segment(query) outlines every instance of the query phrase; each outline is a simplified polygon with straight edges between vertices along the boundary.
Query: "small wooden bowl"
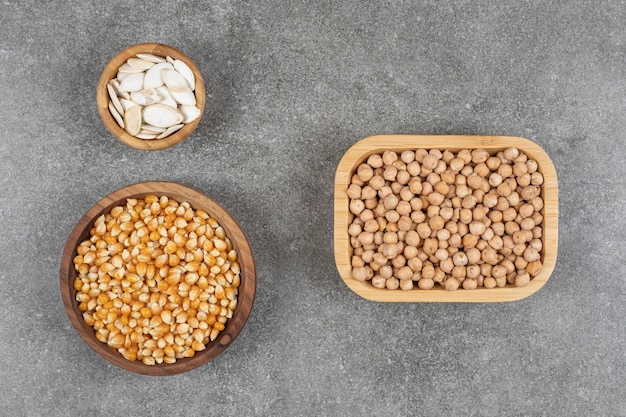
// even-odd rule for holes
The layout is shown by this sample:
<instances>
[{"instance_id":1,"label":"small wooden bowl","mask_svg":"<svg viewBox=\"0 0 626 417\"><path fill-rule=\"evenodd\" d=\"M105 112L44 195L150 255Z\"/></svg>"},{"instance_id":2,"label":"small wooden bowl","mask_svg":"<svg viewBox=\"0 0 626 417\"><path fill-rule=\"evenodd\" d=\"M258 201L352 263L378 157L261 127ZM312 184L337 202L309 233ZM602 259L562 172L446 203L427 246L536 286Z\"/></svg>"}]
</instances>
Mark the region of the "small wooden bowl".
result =
<instances>
[{"instance_id":1,"label":"small wooden bowl","mask_svg":"<svg viewBox=\"0 0 626 417\"><path fill-rule=\"evenodd\" d=\"M556 173L553 163L543 149L528 139L517 137L493 136L460 136L438 135L425 136L411 135L379 135L365 138L351 147L341 160L336 171L334 197L334 251L336 264L341 277L347 286L358 295L370 300L384 302L502 302L522 299L536 292L548 281L556 262L558 242L558 186ZM422 148L446 150L453 152L463 149L483 148L492 154L510 147L516 147L538 162L539 171L544 175L544 182L541 188L541 194L544 200L544 207L541 213L544 219L542 240L543 248L541 255L543 267L539 274L530 280L530 284L524 287L516 287L509 284L502 288L466 290L446 291L441 285L427 291L416 287L411 290L397 290L379 289L372 286L370 282L361 282L352 278L351 256L352 252L348 232L348 227L354 217L349 210L349 199L346 192L356 168L372 154L390 150L398 152Z\"/></svg>"},{"instance_id":2,"label":"small wooden bowl","mask_svg":"<svg viewBox=\"0 0 626 417\"><path fill-rule=\"evenodd\" d=\"M129 371L147 375L171 375L191 370L212 360L228 347L244 327L252 308L256 290L256 275L254 259L247 239L236 220L219 204L207 196L195 190L179 184L167 182L147 182L131 185L116 191L105 197L90 209L79 221L69 236L61 259L60 274L60 288L65 308L71 322L85 342L102 357L114 364ZM241 280L238 296L238 304L232 317L227 322L225 328L216 339L208 344L205 350L196 353L195 357L179 359L173 364L146 365L139 361L129 362L118 352L96 339L94 329L86 324L79 308L73 283L77 274L73 264L73 259L76 255L77 246L84 240L89 238L89 232L97 218L101 215L107 213L115 206L125 204L128 198L142 198L150 194L159 196L165 195L179 202L188 201L193 209L203 209L218 221L225 230L238 254L241 271L240 276Z\"/></svg>"},{"instance_id":3,"label":"small wooden bowl","mask_svg":"<svg viewBox=\"0 0 626 417\"><path fill-rule=\"evenodd\" d=\"M174 146L188 137L198 125L203 114L206 100L204 83L201 74L189 57L176 49L166 45L155 43L146 43L132 46L122 51L109 62L102 73L97 88L97 104L99 113L106 128L120 141L131 147L142 150L159 150ZM116 77L119 68L130 58L134 57L139 53L148 53L163 57L169 56L184 61L191 69L195 77L195 94L197 106L200 110L200 116L192 122L187 124L178 131L166 138L146 140L137 138L128 134L125 130L120 127L111 114L108 107L109 97L107 86L110 80Z\"/></svg>"}]
</instances>

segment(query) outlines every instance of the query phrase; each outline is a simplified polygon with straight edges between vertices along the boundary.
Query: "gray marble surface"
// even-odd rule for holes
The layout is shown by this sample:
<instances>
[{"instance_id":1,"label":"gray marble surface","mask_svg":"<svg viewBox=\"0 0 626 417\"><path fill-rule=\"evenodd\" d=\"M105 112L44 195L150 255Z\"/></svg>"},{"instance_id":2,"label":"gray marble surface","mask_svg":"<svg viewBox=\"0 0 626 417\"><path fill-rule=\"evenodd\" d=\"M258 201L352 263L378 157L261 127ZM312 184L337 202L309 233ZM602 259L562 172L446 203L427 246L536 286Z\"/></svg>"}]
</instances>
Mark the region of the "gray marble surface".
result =
<instances>
[{"instance_id":1,"label":"gray marble surface","mask_svg":"<svg viewBox=\"0 0 626 417\"><path fill-rule=\"evenodd\" d=\"M0 7L0 354L0 416L242 415L293 416L445 415L482 416L626 416L625 290L626 102L626 6L623 0L575 1L364 1L350 0L172 1L45 2L5 0ZM363 300L343 285L333 261L333 175L343 152L363 137L383 133L512 135L528 137L546 149L557 169L560 195L559 251L552 278L538 293L522 301L498 304L382 304ZM191 372L164 378L136 375L107 363L82 341L69 322L61 302L58 271L64 243L77 220L99 199L122 186L148 180L168 180L195 187L219 201L237 217L250 240L257 261L258 293L250 319L236 341L215 360ZM122 49L142 42L160 42L178 48L194 60L207 84L207 109L197 131L183 143L158 153L133 150L114 139L101 123L95 104L96 83L106 63Z\"/></svg>"}]
</instances>

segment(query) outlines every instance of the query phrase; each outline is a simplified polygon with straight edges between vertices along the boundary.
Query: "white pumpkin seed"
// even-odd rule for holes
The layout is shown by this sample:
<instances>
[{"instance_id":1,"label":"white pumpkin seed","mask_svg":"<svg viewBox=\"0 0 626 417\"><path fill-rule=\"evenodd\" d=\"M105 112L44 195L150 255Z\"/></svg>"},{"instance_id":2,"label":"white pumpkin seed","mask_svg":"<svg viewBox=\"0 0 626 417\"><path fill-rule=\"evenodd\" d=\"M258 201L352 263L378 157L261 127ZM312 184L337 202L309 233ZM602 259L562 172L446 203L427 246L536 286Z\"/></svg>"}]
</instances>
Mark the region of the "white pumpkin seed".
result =
<instances>
[{"instance_id":1,"label":"white pumpkin seed","mask_svg":"<svg viewBox=\"0 0 626 417\"><path fill-rule=\"evenodd\" d=\"M162 72L163 69L173 69L172 63L164 62L155 65L151 68L145 72L145 76L143 84L143 88L147 89L151 88L155 88L163 85Z\"/></svg>"},{"instance_id":2,"label":"white pumpkin seed","mask_svg":"<svg viewBox=\"0 0 626 417\"><path fill-rule=\"evenodd\" d=\"M124 129L124 123L123 119L119 113L117 111L111 101L109 101L109 105L108 106L109 110L113 117L121 128Z\"/></svg>"},{"instance_id":3,"label":"white pumpkin seed","mask_svg":"<svg viewBox=\"0 0 626 417\"><path fill-rule=\"evenodd\" d=\"M168 128L182 122L183 116L179 110L160 104L154 104L144 107L142 115L145 123L158 127Z\"/></svg>"},{"instance_id":4,"label":"white pumpkin seed","mask_svg":"<svg viewBox=\"0 0 626 417\"><path fill-rule=\"evenodd\" d=\"M147 53L140 53L136 55L138 59L139 58L148 61L156 63L159 63L166 62L165 58L151 54Z\"/></svg>"},{"instance_id":5,"label":"white pumpkin seed","mask_svg":"<svg viewBox=\"0 0 626 417\"><path fill-rule=\"evenodd\" d=\"M167 129L154 126L147 124L142 124L140 134L141 132L146 133L159 134L164 132Z\"/></svg>"},{"instance_id":6,"label":"white pumpkin seed","mask_svg":"<svg viewBox=\"0 0 626 417\"><path fill-rule=\"evenodd\" d=\"M174 63L175 59L170 56L166 56L166 61L173 65Z\"/></svg>"},{"instance_id":7,"label":"white pumpkin seed","mask_svg":"<svg viewBox=\"0 0 626 417\"><path fill-rule=\"evenodd\" d=\"M125 78L120 84L120 91L125 91L129 92L138 91L142 89L144 84L144 73L142 72L140 73L132 74Z\"/></svg>"},{"instance_id":8,"label":"white pumpkin seed","mask_svg":"<svg viewBox=\"0 0 626 417\"><path fill-rule=\"evenodd\" d=\"M172 96L179 104L188 105L196 105L196 99L194 93L188 87L184 92L180 93L173 91L169 90Z\"/></svg>"},{"instance_id":9,"label":"white pumpkin seed","mask_svg":"<svg viewBox=\"0 0 626 417\"><path fill-rule=\"evenodd\" d=\"M150 68L155 65L155 63L150 61L139 58L131 58L127 60L128 65L135 68L139 69L142 71L146 70Z\"/></svg>"},{"instance_id":10,"label":"white pumpkin seed","mask_svg":"<svg viewBox=\"0 0 626 417\"><path fill-rule=\"evenodd\" d=\"M121 97L120 102L125 112L126 111L131 107L136 106L138 105L129 99L123 98L122 99Z\"/></svg>"},{"instance_id":11,"label":"white pumpkin seed","mask_svg":"<svg viewBox=\"0 0 626 417\"><path fill-rule=\"evenodd\" d=\"M145 133L139 132L139 133L135 135L135 137L140 139L149 140L157 138L157 134Z\"/></svg>"},{"instance_id":12,"label":"white pumpkin seed","mask_svg":"<svg viewBox=\"0 0 626 417\"><path fill-rule=\"evenodd\" d=\"M140 106L133 106L126 111L124 115L124 120L125 128L126 132L130 135L135 136L139 133L141 129L142 119L142 111Z\"/></svg>"},{"instance_id":13,"label":"white pumpkin seed","mask_svg":"<svg viewBox=\"0 0 626 417\"><path fill-rule=\"evenodd\" d=\"M171 92L182 93L189 88L186 79L177 71L173 69L163 69L162 74L162 78L164 83Z\"/></svg>"},{"instance_id":14,"label":"white pumpkin seed","mask_svg":"<svg viewBox=\"0 0 626 417\"><path fill-rule=\"evenodd\" d=\"M163 104L171 107L176 108L178 107L178 103L174 99L169 91L166 86L159 86L161 87L157 87L157 91L160 95L162 97L160 101L159 100L159 104Z\"/></svg>"},{"instance_id":15,"label":"white pumpkin seed","mask_svg":"<svg viewBox=\"0 0 626 417\"><path fill-rule=\"evenodd\" d=\"M167 129L167 130L156 137L158 139L162 139L169 136L174 133L181 129L184 125L185 124L179 124L177 125L171 126L171 127Z\"/></svg>"},{"instance_id":16,"label":"white pumpkin seed","mask_svg":"<svg viewBox=\"0 0 626 417\"><path fill-rule=\"evenodd\" d=\"M183 76L187 82L190 89L195 91L195 77L191 69L184 61L180 60L175 60L173 65L175 70L179 72Z\"/></svg>"},{"instance_id":17,"label":"white pumpkin seed","mask_svg":"<svg viewBox=\"0 0 626 417\"><path fill-rule=\"evenodd\" d=\"M119 72L116 74L116 78L119 82L123 81L126 77L132 74L133 73L126 73L117 71Z\"/></svg>"},{"instance_id":18,"label":"white pumpkin seed","mask_svg":"<svg viewBox=\"0 0 626 417\"><path fill-rule=\"evenodd\" d=\"M130 100L130 95L128 92L120 90L120 83L117 78L116 80L115 78L111 80L111 84L116 90L120 97Z\"/></svg>"},{"instance_id":19,"label":"white pumpkin seed","mask_svg":"<svg viewBox=\"0 0 626 417\"><path fill-rule=\"evenodd\" d=\"M130 65L129 63L124 63L118 70L118 72L125 73L140 73L144 71L144 70Z\"/></svg>"},{"instance_id":20,"label":"white pumpkin seed","mask_svg":"<svg viewBox=\"0 0 626 417\"><path fill-rule=\"evenodd\" d=\"M132 101L137 104L143 106L153 104L158 102L161 100L161 96L159 94L156 89L143 89L143 90L132 92L130 95Z\"/></svg>"},{"instance_id":21,"label":"white pumpkin seed","mask_svg":"<svg viewBox=\"0 0 626 417\"><path fill-rule=\"evenodd\" d=\"M195 120L199 117L201 112L200 111L198 107L191 105L180 105L179 109L183 115L183 123L189 123Z\"/></svg>"},{"instance_id":22,"label":"white pumpkin seed","mask_svg":"<svg viewBox=\"0 0 626 417\"><path fill-rule=\"evenodd\" d=\"M117 95L117 91L116 90L111 83L107 83L107 88L109 95L110 99L112 103L118 112L119 114L123 114L124 110Z\"/></svg>"}]
</instances>

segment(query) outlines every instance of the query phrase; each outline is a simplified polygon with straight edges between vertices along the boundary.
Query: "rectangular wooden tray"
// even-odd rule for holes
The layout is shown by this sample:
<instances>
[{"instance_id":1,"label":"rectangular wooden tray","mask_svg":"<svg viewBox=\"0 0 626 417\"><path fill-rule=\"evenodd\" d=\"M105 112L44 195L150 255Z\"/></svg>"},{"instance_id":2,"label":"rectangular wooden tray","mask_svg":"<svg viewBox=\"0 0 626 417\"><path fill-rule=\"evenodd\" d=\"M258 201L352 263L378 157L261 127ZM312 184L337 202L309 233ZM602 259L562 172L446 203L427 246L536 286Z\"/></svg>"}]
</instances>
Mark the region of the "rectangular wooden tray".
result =
<instances>
[{"instance_id":1,"label":"rectangular wooden tray","mask_svg":"<svg viewBox=\"0 0 626 417\"><path fill-rule=\"evenodd\" d=\"M520 300L536 292L546 283L553 271L556 262L558 243L558 185L556 171L550 158L542 148L528 139L519 137L497 136L418 135L379 135L365 138L354 145L345 153L338 166L335 178L334 203L334 255L339 274L347 286L358 295L370 300L384 302L500 302ZM346 193L352 175L358 166L372 154L390 150L400 152L404 150L429 149L433 148L455 152L461 149L483 148L492 154L510 147L516 147L538 162L539 171L544 175L544 182L541 187L544 204L542 214L544 219L542 240L543 244L542 256L543 270L525 287L516 287L510 284L502 288L466 290L446 291L440 285L430 290L421 290L416 287L411 290L391 290L374 288L369 282L361 282L353 279L351 273L351 261L352 251L347 230L353 216L349 211L349 199Z\"/></svg>"}]
</instances>

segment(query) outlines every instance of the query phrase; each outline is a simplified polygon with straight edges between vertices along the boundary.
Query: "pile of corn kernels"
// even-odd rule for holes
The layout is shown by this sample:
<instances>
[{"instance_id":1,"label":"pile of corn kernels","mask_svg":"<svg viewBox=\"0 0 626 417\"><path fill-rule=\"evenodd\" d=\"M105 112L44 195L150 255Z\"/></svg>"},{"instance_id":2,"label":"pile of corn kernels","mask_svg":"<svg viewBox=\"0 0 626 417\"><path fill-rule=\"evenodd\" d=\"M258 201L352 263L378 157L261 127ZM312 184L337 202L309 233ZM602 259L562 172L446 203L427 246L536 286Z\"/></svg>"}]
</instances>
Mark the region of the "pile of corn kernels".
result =
<instances>
[{"instance_id":1,"label":"pile of corn kernels","mask_svg":"<svg viewBox=\"0 0 626 417\"><path fill-rule=\"evenodd\" d=\"M117 350L125 359L132 361L138 360L148 365L165 363L170 364L181 358L192 357L218 336L235 310L240 282L240 266L232 243L216 219L201 209L194 210L187 202L178 202L165 196L150 195L140 199L128 199L125 205L116 206L108 213L101 215L90 230L90 238L79 244L73 260L77 274L74 284L78 306L86 323L94 328L96 339Z\"/></svg>"}]
</instances>

